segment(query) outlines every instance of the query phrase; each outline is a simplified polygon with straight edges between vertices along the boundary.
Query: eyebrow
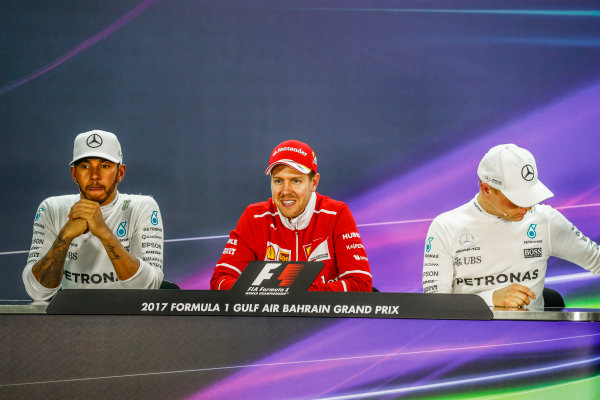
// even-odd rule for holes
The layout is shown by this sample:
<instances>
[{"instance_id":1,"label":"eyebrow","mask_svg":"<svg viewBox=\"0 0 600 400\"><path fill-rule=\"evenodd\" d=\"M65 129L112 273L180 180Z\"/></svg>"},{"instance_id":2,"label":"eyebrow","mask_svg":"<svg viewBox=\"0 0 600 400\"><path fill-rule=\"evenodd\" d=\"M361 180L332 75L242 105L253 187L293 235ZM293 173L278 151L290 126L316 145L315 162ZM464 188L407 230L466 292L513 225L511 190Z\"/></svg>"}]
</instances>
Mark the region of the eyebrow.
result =
<instances>
[{"instance_id":1,"label":"eyebrow","mask_svg":"<svg viewBox=\"0 0 600 400\"><path fill-rule=\"evenodd\" d=\"M271 178L272 180L277 179L297 179L301 180L303 179L303 175L294 175L288 178L286 178L278 176L271 175Z\"/></svg>"}]
</instances>

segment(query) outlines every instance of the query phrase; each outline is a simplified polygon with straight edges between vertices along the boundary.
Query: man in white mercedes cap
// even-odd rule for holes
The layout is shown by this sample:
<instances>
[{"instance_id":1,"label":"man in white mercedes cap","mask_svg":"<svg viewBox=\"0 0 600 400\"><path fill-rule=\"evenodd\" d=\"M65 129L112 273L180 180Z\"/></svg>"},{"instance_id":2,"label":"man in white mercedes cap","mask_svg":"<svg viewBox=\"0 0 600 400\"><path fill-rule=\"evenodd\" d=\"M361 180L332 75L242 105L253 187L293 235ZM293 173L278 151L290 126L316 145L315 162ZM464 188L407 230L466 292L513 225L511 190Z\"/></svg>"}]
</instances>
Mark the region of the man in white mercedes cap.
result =
<instances>
[{"instance_id":1,"label":"man in white mercedes cap","mask_svg":"<svg viewBox=\"0 0 600 400\"><path fill-rule=\"evenodd\" d=\"M78 188L78 194L49 197L41 203L35 216L32 242L26 266L22 275L26 291L35 300L49 300L59 289L116 288L159 288L163 278L163 226L158 205L152 197L118 193L117 187L124 177L126 169L119 141L113 133L99 130L80 133L74 140L73 158L70 166L72 178Z\"/></svg>"},{"instance_id":2,"label":"man in white mercedes cap","mask_svg":"<svg viewBox=\"0 0 600 400\"><path fill-rule=\"evenodd\" d=\"M480 162L477 172L479 177L479 193L470 202L436 217L429 228L425 245L423 269L423 292L428 293L472 293L481 296L489 306L539 309L544 307L543 291L548 257L555 256L577 264L595 274L600 274L600 250L598 245L585 236L559 212L547 205L538 204L554 195L538 178L538 171L534 157L529 151L512 144L503 144L491 148Z\"/></svg>"}]
</instances>

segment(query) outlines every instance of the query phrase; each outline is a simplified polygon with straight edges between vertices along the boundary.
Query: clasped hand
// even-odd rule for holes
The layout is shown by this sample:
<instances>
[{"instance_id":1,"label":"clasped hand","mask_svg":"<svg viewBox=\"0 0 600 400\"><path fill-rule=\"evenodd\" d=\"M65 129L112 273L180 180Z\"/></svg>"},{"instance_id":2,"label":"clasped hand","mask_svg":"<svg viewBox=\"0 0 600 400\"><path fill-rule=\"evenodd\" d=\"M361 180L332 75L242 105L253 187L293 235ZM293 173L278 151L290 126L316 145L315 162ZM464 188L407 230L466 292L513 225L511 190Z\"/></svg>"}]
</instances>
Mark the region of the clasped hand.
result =
<instances>
[{"instance_id":1,"label":"clasped hand","mask_svg":"<svg viewBox=\"0 0 600 400\"><path fill-rule=\"evenodd\" d=\"M69 220L63 229L63 234L70 238L74 238L83 234L89 231L96 236L100 236L110 231L105 222L100 207L99 203L90 200L82 199L73 205L68 215Z\"/></svg>"}]
</instances>

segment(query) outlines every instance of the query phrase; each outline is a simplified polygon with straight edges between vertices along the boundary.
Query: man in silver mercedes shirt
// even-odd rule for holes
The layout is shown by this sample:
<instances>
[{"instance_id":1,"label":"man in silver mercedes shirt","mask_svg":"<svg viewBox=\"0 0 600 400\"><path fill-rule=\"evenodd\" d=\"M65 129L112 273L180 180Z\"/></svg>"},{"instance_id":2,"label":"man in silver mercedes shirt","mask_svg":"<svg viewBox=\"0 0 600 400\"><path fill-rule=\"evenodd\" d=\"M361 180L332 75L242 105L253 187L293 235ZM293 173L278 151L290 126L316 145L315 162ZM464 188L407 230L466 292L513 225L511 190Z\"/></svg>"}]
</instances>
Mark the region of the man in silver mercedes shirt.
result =
<instances>
[{"instance_id":1,"label":"man in silver mercedes shirt","mask_svg":"<svg viewBox=\"0 0 600 400\"><path fill-rule=\"evenodd\" d=\"M477 172L480 180L479 191L471 201L453 210L443 213L434 219L429 229L425 245L423 268L423 289L425 293L473 293L483 298L489 306L543 308L544 304L543 293L548 258L553 255L579 265L595 274L600 274L600 247L585 236L559 212L551 207L538 204L554 195L538 178L538 169L533 155L527 150L512 144L504 144L491 148L480 162Z\"/></svg>"},{"instance_id":2,"label":"man in silver mercedes shirt","mask_svg":"<svg viewBox=\"0 0 600 400\"><path fill-rule=\"evenodd\" d=\"M70 166L72 178L78 188L79 194L49 197L41 203L35 216L32 242L26 266L22 275L26 291L35 300L49 300L61 288L159 288L163 279L163 227L159 207L151 196L120 194L116 188L124 177L126 169L119 141L113 133L99 130L80 133L74 140L73 158Z\"/></svg>"}]
</instances>

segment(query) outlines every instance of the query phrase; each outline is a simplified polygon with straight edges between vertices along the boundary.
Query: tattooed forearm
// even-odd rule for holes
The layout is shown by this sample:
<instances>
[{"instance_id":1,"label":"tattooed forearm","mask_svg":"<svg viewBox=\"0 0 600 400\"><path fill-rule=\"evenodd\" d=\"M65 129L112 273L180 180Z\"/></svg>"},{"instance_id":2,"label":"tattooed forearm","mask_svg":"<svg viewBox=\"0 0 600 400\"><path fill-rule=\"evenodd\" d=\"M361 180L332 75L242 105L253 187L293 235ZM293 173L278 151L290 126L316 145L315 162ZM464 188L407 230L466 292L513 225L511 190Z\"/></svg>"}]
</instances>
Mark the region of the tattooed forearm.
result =
<instances>
[{"instance_id":1,"label":"tattooed forearm","mask_svg":"<svg viewBox=\"0 0 600 400\"><path fill-rule=\"evenodd\" d=\"M59 285L62 278L62 270L64 262L64 257L60 257L59 254L50 255L46 254L40 261L40 272L39 270L40 278L40 283L47 287L55 287Z\"/></svg>"},{"instance_id":2,"label":"tattooed forearm","mask_svg":"<svg viewBox=\"0 0 600 400\"><path fill-rule=\"evenodd\" d=\"M120 258L120 257L115 250L115 246L113 246L110 244L106 244L106 248L110 258L114 260L119 260Z\"/></svg>"},{"instance_id":3,"label":"tattooed forearm","mask_svg":"<svg viewBox=\"0 0 600 400\"><path fill-rule=\"evenodd\" d=\"M70 245L70 241L64 239L59 235L55 240L51 249L33 266L32 271L33 274L42 285L49 288L53 288L57 287L61 284L65 259L68 249Z\"/></svg>"},{"instance_id":4,"label":"tattooed forearm","mask_svg":"<svg viewBox=\"0 0 600 400\"><path fill-rule=\"evenodd\" d=\"M103 245L116 273L119 280L123 281L128 279L135 275L139 268L140 264L140 260L137 258L131 255L118 239L111 234L111 237L102 240Z\"/></svg>"}]
</instances>

